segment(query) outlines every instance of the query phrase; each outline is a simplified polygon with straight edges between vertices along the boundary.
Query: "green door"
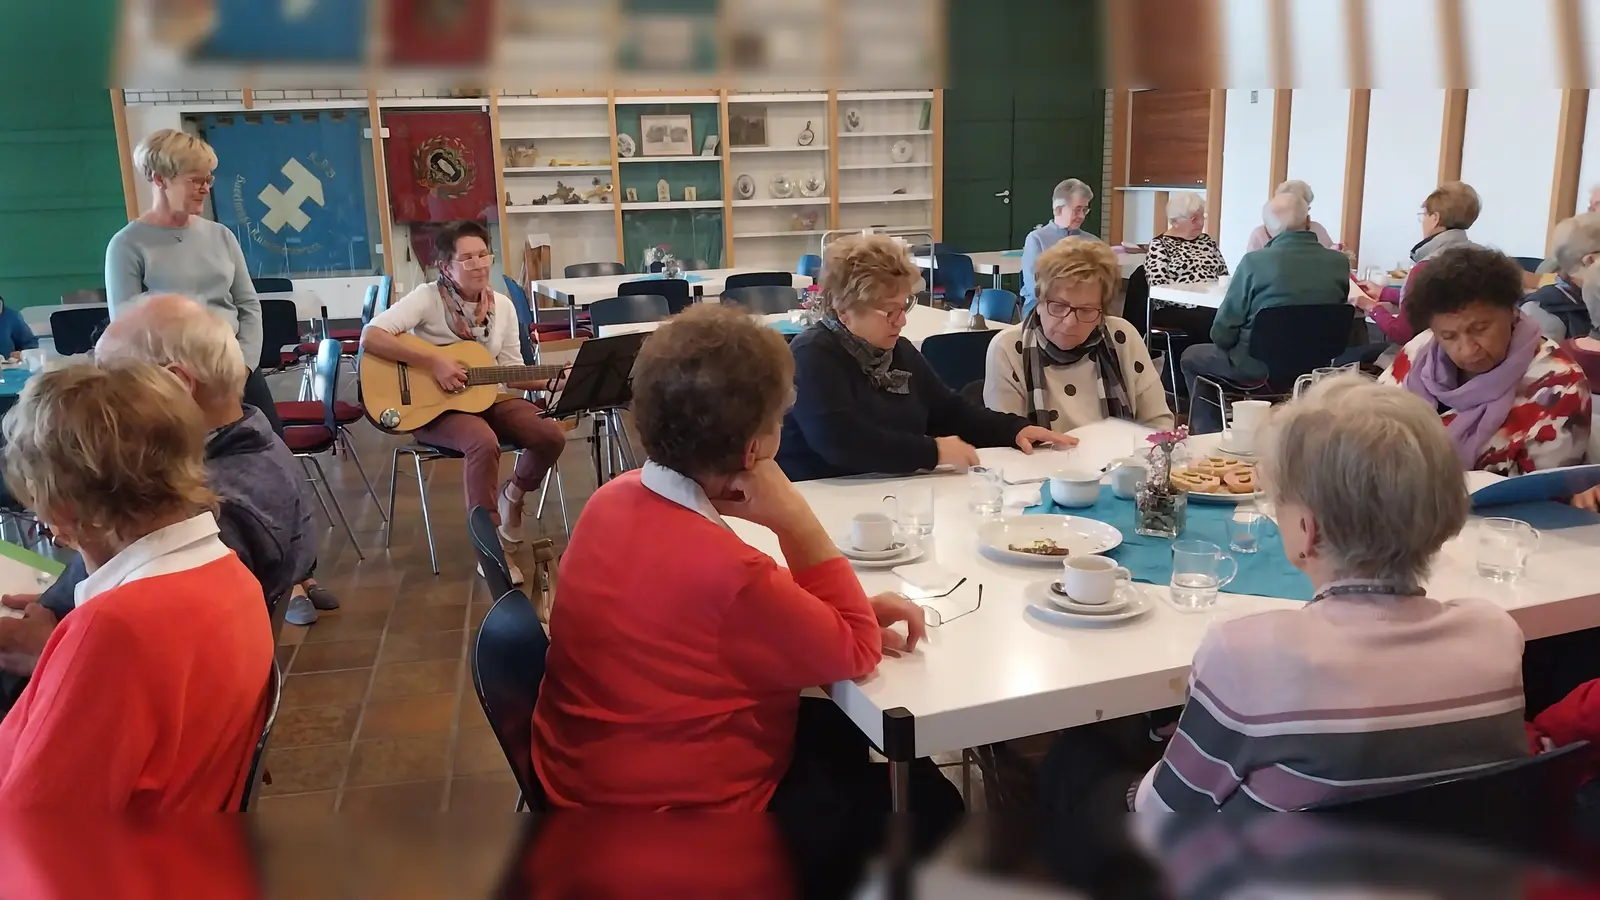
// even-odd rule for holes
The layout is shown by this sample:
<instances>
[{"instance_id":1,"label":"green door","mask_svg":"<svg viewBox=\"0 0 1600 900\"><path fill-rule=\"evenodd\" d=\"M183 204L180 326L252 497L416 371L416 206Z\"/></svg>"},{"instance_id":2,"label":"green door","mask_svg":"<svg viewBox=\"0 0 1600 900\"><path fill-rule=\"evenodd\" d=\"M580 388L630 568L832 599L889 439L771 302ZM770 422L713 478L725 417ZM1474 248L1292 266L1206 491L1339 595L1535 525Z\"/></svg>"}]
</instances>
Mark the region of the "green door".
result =
<instances>
[{"instance_id":1,"label":"green door","mask_svg":"<svg viewBox=\"0 0 1600 900\"><path fill-rule=\"evenodd\" d=\"M942 241L966 252L1011 248L1012 211L1007 202L1012 185L1013 82L1004 53L1012 28L1007 14L997 8L1013 0L952 0L948 6L949 84L945 92L943 134L944 148Z\"/></svg>"}]
</instances>

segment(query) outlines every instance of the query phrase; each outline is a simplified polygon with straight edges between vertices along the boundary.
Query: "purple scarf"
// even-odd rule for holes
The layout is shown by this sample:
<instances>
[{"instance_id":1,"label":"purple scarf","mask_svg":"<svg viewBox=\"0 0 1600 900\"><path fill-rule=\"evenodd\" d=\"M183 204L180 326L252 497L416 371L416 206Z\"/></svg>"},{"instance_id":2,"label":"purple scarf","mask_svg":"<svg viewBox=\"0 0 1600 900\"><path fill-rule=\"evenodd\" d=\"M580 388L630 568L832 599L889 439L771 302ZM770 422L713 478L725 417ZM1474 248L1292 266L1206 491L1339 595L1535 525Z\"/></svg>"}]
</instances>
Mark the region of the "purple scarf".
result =
<instances>
[{"instance_id":1,"label":"purple scarf","mask_svg":"<svg viewBox=\"0 0 1600 900\"><path fill-rule=\"evenodd\" d=\"M1414 363L1403 384L1406 388L1436 406L1441 405L1457 413L1446 429L1457 449L1465 470L1473 470L1479 456L1506 419L1516 399L1518 387L1536 356L1542 342L1542 335L1537 323L1518 313L1506 358L1490 371L1461 382L1461 373L1437 339L1433 340Z\"/></svg>"}]
</instances>

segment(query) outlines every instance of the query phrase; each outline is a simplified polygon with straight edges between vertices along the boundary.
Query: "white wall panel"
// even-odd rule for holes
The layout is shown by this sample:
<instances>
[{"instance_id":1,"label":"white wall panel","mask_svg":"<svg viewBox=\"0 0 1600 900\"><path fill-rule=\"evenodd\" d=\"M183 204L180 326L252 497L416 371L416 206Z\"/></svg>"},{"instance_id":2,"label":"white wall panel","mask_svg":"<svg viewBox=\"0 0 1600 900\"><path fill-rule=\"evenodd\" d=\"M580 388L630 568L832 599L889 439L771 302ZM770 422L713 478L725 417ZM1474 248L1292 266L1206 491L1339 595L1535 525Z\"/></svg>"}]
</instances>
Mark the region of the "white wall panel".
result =
<instances>
[{"instance_id":1,"label":"white wall panel","mask_svg":"<svg viewBox=\"0 0 1600 900\"><path fill-rule=\"evenodd\" d=\"M1432 0L1385 0L1374 2L1366 2L1369 41L1368 50L1375 87L1414 90L1443 86L1437 22L1437 4Z\"/></svg>"},{"instance_id":2,"label":"white wall panel","mask_svg":"<svg viewBox=\"0 0 1600 900\"><path fill-rule=\"evenodd\" d=\"M1304 181L1312 187L1315 197L1312 207L1313 219L1323 225L1336 241L1340 239L1343 217L1343 190L1349 127L1350 91L1337 89L1302 89L1293 91L1287 177Z\"/></svg>"},{"instance_id":3,"label":"white wall panel","mask_svg":"<svg viewBox=\"0 0 1600 900\"><path fill-rule=\"evenodd\" d=\"M1261 208L1269 197L1272 114L1272 93L1268 90L1233 89L1228 91L1223 162L1222 216L1219 245L1231 269L1236 267L1245 250L1250 232L1261 223Z\"/></svg>"},{"instance_id":4,"label":"white wall panel","mask_svg":"<svg viewBox=\"0 0 1600 900\"><path fill-rule=\"evenodd\" d=\"M1483 212L1470 234L1480 243L1497 248L1510 255L1540 257L1544 255L1561 101L1560 91L1552 88L1526 89L1498 88L1469 91L1461 178L1477 190L1483 202Z\"/></svg>"},{"instance_id":5,"label":"white wall panel","mask_svg":"<svg viewBox=\"0 0 1600 900\"><path fill-rule=\"evenodd\" d=\"M1391 267L1409 260L1410 249L1421 237L1417 215L1423 200L1437 185L1445 95L1443 90L1378 89L1372 92L1371 112L1361 235L1360 264Z\"/></svg>"}]
</instances>

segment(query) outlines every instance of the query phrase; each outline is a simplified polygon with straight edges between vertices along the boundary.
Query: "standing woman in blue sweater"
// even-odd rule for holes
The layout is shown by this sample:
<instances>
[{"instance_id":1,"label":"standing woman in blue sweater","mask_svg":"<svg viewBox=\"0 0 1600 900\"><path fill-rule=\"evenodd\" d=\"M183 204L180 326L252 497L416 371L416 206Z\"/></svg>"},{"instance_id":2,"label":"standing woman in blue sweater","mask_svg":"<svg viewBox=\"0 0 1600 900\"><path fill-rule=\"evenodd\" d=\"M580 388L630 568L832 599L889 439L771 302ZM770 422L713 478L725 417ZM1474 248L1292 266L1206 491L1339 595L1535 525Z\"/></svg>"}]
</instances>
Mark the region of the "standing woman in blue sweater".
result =
<instances>
[{"instance_id":1,"label":"standing woman in blue sweater","mask_svg":"<svg viewBox=\"0 0 1600 900\"><path fill-rule=\"evenodd\" d=\"M19 311L11 308L0 297L0 357L13 360L20 358L22 350L38 348L39 342Z\"/></svg>"},{"instance_id":2,"label":"standing woman in blue sweater","mask_svg":"<svg viewBox=\"0 0 1600 900\"><path fill-rule=\"evenodd\" d=\"M1020 416L992 411L963 397L946 387L911 342L901 337L921 276L904 244L886 235L855 235L835 241L826 250L821 277L823 320L794 339L790 346L795 360L795 403L785 416L777 462L792 481L862 474L905 474L949 464L961 469L978 464L977 447L1013 446L1030 453L1038 443L1071 447L1077 440L1033 425Z\"/></svg>"},{"instance_id":3,"label":"standing woman in blue sweater","mask_svg":"<svg viewBox=\"0 0 1600 900\"><path fill-rule=\"evenodd\" d=\"M178 130L164 129L151 134L135 150L134 165L154 187L152 208L114 235L106 249L105 276L110 317L115 319L119 306L143 294L172 293L193 298L233 326L248 372L243 401L261 410L280 437L284 430L264 377L257 371L264 342L261 307L238 238L225 226L204 216L217 162L215 151L202 139Z\"/></svg>"}]
</instances>

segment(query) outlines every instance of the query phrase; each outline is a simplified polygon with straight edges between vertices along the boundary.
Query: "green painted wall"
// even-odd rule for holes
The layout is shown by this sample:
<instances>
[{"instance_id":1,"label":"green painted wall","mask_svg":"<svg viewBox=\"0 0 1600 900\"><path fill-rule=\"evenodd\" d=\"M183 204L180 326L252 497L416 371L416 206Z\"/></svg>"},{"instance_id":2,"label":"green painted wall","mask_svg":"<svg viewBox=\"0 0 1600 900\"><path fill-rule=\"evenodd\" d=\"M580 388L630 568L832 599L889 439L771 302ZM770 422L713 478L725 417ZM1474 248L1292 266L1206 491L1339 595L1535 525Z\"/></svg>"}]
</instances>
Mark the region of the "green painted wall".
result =
<instances>
[{"instance_id":1,"label":"green painted wall","mask_svg":"<svg viewBox=\"0 0 1600 900\"><path fill-rule=\"evenodd\" d=\"M103 287L104 248L109 238L127 221L107 83L115 6L106 0L42 2L0 1L0 296L15 307L57 303L62 294L71 290Z\"/></svg>"}]
</instances>

